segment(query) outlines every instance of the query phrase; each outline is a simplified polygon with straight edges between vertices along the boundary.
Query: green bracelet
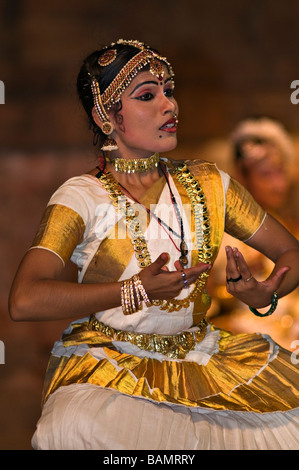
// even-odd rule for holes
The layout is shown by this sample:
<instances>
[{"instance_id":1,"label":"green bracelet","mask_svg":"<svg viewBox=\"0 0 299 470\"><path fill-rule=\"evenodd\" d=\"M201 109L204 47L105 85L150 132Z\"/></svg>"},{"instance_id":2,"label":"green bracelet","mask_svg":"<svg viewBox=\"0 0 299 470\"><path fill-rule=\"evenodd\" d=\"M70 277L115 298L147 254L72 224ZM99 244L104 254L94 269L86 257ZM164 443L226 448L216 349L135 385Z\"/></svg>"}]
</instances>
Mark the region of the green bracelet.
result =
<instances>
[{"instance_id":1,"label":"green bracelet","mask_svg":"<svg viewBox=\"0 0 299 470\"><path fill-rule=\"evenodd\" d=\"M252 307L249 307L250 311L256 315L256 316L263 317L269 316L276 310L278 302L278 295L276 291L275 291L271 299L271 305L268 311L264 313L261 313L256 309Z\"/></svg>"}]
</instances>

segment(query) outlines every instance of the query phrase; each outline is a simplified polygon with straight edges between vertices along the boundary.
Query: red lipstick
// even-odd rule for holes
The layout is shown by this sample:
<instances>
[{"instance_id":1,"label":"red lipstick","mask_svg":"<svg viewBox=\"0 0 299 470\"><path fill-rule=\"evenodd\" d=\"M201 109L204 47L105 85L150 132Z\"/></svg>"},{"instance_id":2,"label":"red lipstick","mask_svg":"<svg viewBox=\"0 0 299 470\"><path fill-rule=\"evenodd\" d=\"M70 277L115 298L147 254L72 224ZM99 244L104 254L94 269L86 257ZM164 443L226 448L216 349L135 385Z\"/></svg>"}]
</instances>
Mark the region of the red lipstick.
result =
<instances>
[{"instance_id":1,"label":"red lipstick","mask_svg":"<svg viewBox=\"0 0 299 470\"><path fill-rule=\"evenodd\" d=\"M177 131L177 127L178 121L176 118L171 118L160 127L160 130L172 133L174 133Z\"/></svg>"}]
</instances>

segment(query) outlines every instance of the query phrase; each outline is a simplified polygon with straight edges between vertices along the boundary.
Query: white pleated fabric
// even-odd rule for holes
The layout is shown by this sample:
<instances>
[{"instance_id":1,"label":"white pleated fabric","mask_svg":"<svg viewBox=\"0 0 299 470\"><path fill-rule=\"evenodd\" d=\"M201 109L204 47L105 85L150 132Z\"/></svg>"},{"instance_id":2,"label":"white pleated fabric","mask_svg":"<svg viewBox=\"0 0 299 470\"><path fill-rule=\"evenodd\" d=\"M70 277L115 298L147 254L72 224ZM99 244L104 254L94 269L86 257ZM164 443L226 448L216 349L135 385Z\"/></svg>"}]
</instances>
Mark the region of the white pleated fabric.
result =
<instances>
[{"instance_id":1,"label":"white pleated fabric","mask_svg":"<svg viewBox=\"0 0 299 470\"><path fill-rule=\"evenodd\" d=\"M102 388L91 384L75 384L59 388L47 401L32 440L33 448L39 450L188 450L299 450L299 408L284 412L265 413L221 411L199 408L190 408L178 405L170 406L141 398L127 396L116 391Z\"/></svg>"}]
</instances>

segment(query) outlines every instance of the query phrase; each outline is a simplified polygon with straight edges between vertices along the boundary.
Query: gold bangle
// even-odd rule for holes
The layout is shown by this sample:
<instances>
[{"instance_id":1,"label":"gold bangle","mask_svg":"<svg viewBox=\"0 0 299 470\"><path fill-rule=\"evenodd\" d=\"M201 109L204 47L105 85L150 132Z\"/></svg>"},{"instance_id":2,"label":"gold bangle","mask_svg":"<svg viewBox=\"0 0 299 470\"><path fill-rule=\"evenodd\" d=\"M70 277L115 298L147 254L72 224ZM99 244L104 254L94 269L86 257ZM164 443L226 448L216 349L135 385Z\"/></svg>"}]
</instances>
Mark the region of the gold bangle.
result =
<instances>
[{"instance_id":1,"label":"gold bangle","mask_svg":"<svg viewBox=\"0 0 299 470\"><path fill-rule=\"evenodd\" d=\"M142 299L140 293L140 292L137 285L136 284L135 276L133 276L133 282L135 290L136 297L137 301L137 310L140 310L142 307L141 302L142 304Z\"/></svg>"},{"instance_id":2,"label":"gold bangle","mask_svg":"<svg viewBox=\"0 0 299 470\"><path fill-rule=\"evenodd\" d=\"M126 281L123 282L124 296L124 314L126 315L130 314L128 298L128 294L127 283Z\"/></svg>"},{"instance_id":3,"label":"gold bangle","mask_svg":"<svg viewBox=\"0 0 299 470\"><path fill-rule=\"evenodd\" d=\"M151 306L152 304L148 297L148 296L140 278L139 275L135 275L131 278L126 280L121 281L121 305L124 315L130 315L140 310L142 300L144 301L147 307Z\"/></svg>"},{"instance_id":4,"label":"gold bangle","mask_svg":"<svg viewBox=\"0 0 299 470\"><path fill-rule=\"evenodd\" d=\"M129 286L130 297L131 309L132 313L134 313L138 310L137 309L135 302L134 283L132 279L131 278L128 282Z\"/></svg>"},{"instance_id":5,"label":"gold bangle","mask_svg":"<svg viewBox=\"0 0 299 470\"><path fill-rule=\"evenodd\" d=\"M121 290L122 294L121 298L122 304L122 308L124 315L129 315L132 313L133 313L131 308L130 293L127 279L121 282Z\"/></svg>"},{"instance_id":6,"label":"gold bangle","mask_svg":"<svg viewBox=\"0 0 299 470\"><path fill-rule=\"evenodd\" d=\"M132 278L131 279L125 280L121 282L121 304L124 315L130 315L138 311L140 308L141 303L140 296L136 289L135 284ZM136 294L137 302L137 306L135 300L135 296Z\"/></svg>"},{"instance_id":7,"label":"gold bangle","mask_svg":"<svg viewBox=\"0 0 299 470\"><path fill-rule=\"evenodd\" d=\"M133 279L137 292L138 290L145 303L147 307L150 307L152 304L148 297L148 296L140 278L139 275L135 275L134 274Z\"/></svg>"},{"instance_id":8,"label":"gold bangle","mask_svg":"<svg viewBox=\"0 0 299 470\"><path fill-rule=\"evenodd\" d=\"M121 304L124 315L125 313L125 305L124 290L124 281L122 281L121 284Z\"/></svg>"}]
</instances>

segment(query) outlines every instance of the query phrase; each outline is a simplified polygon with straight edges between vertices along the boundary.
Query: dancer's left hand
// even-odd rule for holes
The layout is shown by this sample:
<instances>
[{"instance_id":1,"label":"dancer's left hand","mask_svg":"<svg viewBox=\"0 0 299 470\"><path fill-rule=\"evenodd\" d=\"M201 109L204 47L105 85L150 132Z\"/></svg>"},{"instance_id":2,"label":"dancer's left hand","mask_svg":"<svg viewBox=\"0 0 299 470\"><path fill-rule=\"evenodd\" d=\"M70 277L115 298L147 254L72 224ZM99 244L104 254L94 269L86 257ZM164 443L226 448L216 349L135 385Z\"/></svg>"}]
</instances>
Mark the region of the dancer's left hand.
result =
<instances>
[{"instance_id":1,"label":"dancer's left hand","mask_svg":"<svg viewBox=\"0 0 299 470\"><path fill-rule=\"evenodd\" d=\"M286 266L278 269L277 272L265 280L260 282L253 277L247 264L242 254L238 249L227 246L226 249L227 262L226 269L226 284L228 292L246 304L256 308L267 307L271 302L271 298L273 294L279 287L286 273L290 268Z\"/></svg>"}]
</instances>

